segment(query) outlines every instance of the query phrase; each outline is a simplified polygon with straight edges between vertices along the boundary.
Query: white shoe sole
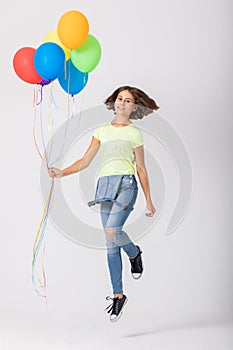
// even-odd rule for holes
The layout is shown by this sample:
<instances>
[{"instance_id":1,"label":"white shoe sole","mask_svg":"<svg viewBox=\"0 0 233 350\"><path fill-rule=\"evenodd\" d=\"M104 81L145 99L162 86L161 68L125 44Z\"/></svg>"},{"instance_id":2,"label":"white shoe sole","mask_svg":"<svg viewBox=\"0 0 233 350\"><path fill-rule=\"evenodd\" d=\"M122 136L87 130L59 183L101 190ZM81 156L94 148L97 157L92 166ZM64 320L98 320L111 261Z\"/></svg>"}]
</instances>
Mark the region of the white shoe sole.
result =
<instances>
[{"instance_id":1,"label":"white shoe sole","mask_svg":"<svg viewBox=\"0 0 233 350\"><path fill-rule=\"evenodd\" d=\"M133 279L138 280L140 277L141 279L142 273L137 277L134 276L132 272L131 274L133 278Z\"/></svg>"}]
</instances>

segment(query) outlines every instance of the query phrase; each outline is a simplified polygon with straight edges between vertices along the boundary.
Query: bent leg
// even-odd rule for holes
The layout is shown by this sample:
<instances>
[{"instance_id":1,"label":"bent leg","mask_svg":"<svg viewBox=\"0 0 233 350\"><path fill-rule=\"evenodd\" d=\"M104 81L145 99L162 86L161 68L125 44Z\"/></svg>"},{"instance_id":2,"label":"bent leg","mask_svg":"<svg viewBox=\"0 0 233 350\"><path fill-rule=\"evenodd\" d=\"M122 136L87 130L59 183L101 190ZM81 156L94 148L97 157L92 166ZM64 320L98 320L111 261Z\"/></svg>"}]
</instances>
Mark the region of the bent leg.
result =
<instances>
[{"instance_id":1,"label":"bent leg","mask_svg":"<svg viewBox=\"0 0 233 350\"><path fill-rule=\"evenodd\" d=\"M113 240L115 246L120 247L122 247L125 252L130 258L135 257L138 253L138 249L135 245L131 240L127 233L123 230L123 226L130 214L132 210L132 206L125 209L120 208L120 207L115 204L113 204L111 211L105 223L107 228L111 228L108 232L109 229L105 229L106 235ZM111 231L114 227L114 232Z\"/></svg>"}]
</instances>

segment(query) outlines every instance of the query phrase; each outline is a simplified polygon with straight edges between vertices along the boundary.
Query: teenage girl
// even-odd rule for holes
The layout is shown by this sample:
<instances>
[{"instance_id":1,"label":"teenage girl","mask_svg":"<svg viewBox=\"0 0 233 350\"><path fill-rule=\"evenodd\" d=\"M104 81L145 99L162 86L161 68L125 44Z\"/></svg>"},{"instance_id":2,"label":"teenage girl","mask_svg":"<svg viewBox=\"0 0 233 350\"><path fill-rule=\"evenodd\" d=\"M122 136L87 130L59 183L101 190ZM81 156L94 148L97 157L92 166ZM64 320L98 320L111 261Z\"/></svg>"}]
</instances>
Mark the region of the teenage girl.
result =
<instances>
[{"instance_id":1,"label":"teenage girl","mask_svg":"<svg viewBox=\"0 0 233 350\"><path fill-rule=\"evenodd\" d=\"M132 278L137 279L141 277L143 270L143 266L140 247L134 244L123 229L125 223L135 204L138 191L137 181L135 175L135 164L137 174L143 191L145 196L147 210L146 217L153 217L156 210L152 202L149 183L148 176L144 159L144 141L140 129L132 123L132 119L141 119L159 108L154 100L141 90L137 88L129 86L122 86L115 90L104 102L107 108L114 111L114 118L109 122L103 124L96 128L93 134L91 142L83 157L63 170L55 168L50 168L48 172L51 177L59 178L76 173L88 167L99 149L101 147L101 171L96 188L95 199L87 204L90 206L99 203L102 223L105 232L107 252L107 258L113 292L113 298L107 297L107 300L112 299L112 304L107 307L110 316L110 320L113 322L118 320L127 301L127 296L123 293L122 278L122 269L121 248L128 255L131 267Z\"/></svg>"}]
</instances>

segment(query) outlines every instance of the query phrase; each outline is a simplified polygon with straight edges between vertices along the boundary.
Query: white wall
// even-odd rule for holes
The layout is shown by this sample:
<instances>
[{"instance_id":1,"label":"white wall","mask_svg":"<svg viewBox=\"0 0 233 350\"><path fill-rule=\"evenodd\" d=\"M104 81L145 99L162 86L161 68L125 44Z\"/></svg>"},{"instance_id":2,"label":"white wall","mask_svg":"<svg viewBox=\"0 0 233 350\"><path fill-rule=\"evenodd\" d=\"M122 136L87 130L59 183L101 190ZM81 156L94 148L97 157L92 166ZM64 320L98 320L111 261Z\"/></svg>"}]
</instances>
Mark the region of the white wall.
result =
<instances>
[{"instance_id":1,"label":"white wall","mask_svg":"<svg viewBox=\"0 0 233 350\"><path fill-rule=\"evenodd\" d=\"M172 235L166 237L164 230L170 207L154 229L141 240L146 268L144 277L138 284L130 280L125 266L125 281L129 298L138 301L138 308L154 314L157 322L194 322L200 320L220 320L232 318L232 220L232 167L231 163L232 133L232 40L232 2L227 0L183 1L179 0L135 1L55 1L50 2L42 0L38 3L24 0L6 3L1 11L1 63L0 67L2 116L1 123L1 193L2 205L0 259L1 283L0 307L14 309L20 308L39 309L43 306L35 295L31 283L31 259L32 247L43 209L39 180L40 160L35 150L32 137L33 111L32 107L33 87L19 80L12 68L13 55L20 47L27 46L37 47L50 30L55 29L57 21L64 12L73 9L83 12L89 20L91 33L100 40L103 51L101 62L91 76L84 94L84 108L99 105L115 88L126 83L138 86L155 98L160 106L159 113L169 121L182 137L190 154L193 166L194 186L192 202L185 219ZM105 296L111 292L104 252L80 246L63 237L50 222L47 227L46 263L49 303L50 308L79 309L86 307L98 308L98 312L102 312ZM68 103L63 93L57 91L59 102Z\"/></svg>"}]
</instances>

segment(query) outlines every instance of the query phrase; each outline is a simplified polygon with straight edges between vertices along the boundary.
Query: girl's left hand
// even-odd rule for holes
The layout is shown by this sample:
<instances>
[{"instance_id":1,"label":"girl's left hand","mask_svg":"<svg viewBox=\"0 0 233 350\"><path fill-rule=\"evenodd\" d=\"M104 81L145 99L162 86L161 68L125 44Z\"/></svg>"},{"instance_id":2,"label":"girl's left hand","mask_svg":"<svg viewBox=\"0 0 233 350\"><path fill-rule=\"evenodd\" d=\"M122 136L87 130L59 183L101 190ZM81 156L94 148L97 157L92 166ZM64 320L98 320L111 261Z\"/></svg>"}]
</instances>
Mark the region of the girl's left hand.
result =
<instances>
[{"instance_id":1,"label":"girl's left hand","mask_svg":"<svg viewBox=\"0 0 233 350\"><path fill-rule=\"evenodd\" d=\"M148 216L146 217L153 217L156 211L155 206L154 208L153 204L151 200L148 200L147 203L147 209L150 211L144 215Z\"/></svg>"}]
</instances>

